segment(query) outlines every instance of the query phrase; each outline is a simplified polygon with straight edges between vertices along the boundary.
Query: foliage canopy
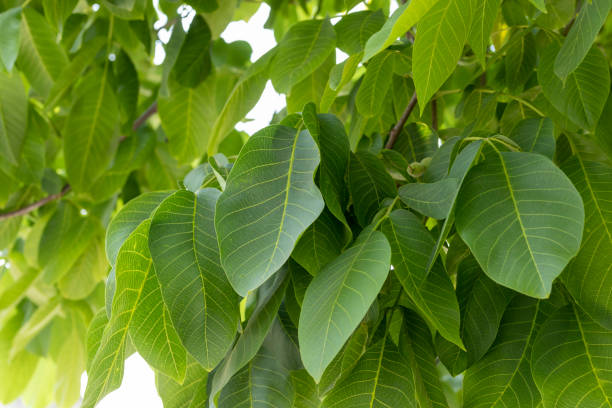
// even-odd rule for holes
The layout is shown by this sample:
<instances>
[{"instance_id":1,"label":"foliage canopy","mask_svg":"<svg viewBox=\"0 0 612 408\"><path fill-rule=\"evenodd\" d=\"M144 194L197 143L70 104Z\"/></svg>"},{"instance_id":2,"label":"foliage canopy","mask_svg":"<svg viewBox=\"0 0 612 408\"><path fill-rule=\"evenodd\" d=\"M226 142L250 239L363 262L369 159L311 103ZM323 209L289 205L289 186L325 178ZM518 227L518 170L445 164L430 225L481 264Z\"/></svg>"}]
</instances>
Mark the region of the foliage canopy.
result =
<instances>
[{"instance_id":1,"label":"foliage canopy","mask_svg":"<svg viewBox=\"0 0 612 408\"><path fill-rule=\"evenodd\" d=\"M137 351L155 371L157 389L166 407L273 407L277 408L412 407L612 407L612 98L610 94L611 0L410 0L392 8L391 0L264 0L271 11L266 24L279 44L253 63L248 42L226 42L219 36L231 21L248 20L263 3L251 0L0 0L0 403L21 397L32 407L71 407L79 398L81 373L89 375L82 406L92 408L121 384L125 358ZM258 102L268 81L286 97L286 107L275 115L270 125L250 136L234 128ZM166 52L161 66L153 63L156 45ZM168 42L160 42L162 32L171 32Z\"/></svg>"}]
</instances>

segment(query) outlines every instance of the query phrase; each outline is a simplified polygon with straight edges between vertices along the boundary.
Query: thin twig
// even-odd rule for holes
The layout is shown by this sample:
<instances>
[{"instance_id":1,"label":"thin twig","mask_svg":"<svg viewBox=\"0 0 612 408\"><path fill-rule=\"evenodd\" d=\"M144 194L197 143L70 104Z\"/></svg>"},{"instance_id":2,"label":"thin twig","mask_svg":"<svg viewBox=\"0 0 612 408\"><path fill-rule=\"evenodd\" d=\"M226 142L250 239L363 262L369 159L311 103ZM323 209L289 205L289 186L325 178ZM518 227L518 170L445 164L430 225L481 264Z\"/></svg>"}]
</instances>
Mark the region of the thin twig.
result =
<instances>
[{"instance_id":1,"label":"thin twig","mask_svg":"<svg viewBox=\"0 0 612 408\"><path fill-rule=\"evenodd\" d=\"M386 149L391 149L395 143L397 138L401 132L405 124L416 105L417 101L417 95L415 90L406 108L397 124L392 129L389 134L389 138L385 146Z\"/></svg>"},{"instance_id":2,"label":"thin twig","mask_svg":"<svg viewBox=\"0 0 612 408\"><path fill-rule=\"evenodd\" d=\"M68 193L71 189L70 185L66 184L63 188L59 193L49 195L36 202L30 204L22 208L12 211L6 213L0 214L0 220L8 219L9 218L24 215L35 210L44 205L52 201L59 199Z\"/></svg>"},{"instance_id":3,"label":"thin twig","mask_svg":"<svg viewBox=\"0 0 612 408\"><path fill-rule=\"evenodd\" d=\"M157 103L156 101L151 104L151 105L143 114L134 121L132 128L135 132L139 128L148 120L148 118L157 112Z\"/></svg>"},{"instance_id":4,"label":"thin twig","mask_svg":"<svg viewBox=\"0 0 612 408\"><path fill-rule=\"evenodd\" d=\"M49 195L41 199L22 208L12 211L4 213L0 213L0 221L6 219L27 214L52 201L58 200L71 191L71 186L67 183L59 193ZM143 125L150 116L157 112L157 102L154 102L140 117L135 120L132 127L133 131L135 131ZM119 142L125 141L126 137L121 137Z\"/></svg>"}]
</instances>

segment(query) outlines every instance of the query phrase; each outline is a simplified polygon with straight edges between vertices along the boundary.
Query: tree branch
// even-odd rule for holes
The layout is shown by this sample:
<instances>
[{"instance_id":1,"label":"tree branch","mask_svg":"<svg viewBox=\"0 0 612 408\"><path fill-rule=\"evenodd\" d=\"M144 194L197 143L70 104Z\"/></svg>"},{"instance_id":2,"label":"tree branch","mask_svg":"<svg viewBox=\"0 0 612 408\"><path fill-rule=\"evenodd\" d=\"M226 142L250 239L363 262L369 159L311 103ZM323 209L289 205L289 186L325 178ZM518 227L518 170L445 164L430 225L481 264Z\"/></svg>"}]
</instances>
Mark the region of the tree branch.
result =
<instances>
[{"instance_id":1,"label":"tree branch","mask_svg":"<svg viewBox=\"0 0 612 408\"><path fill-rule=\"evenodd\" d=\"M67 183L59 193L49 195L41 199L22 208L12 211L4 213L0 213L0 221L14 217L24 215L31 212L52 201L58 200L71 191L71 186ZM135 131L143 125L148 119L151 116L157 112L157 102L153 102L151 106L139 117L134 122L132 126L132 130ZM125 137L121 137L119 142L125 141Z\"/></svg>"},{"instance_id":2,"label":"tree branch","mask_svg":"<svg viewBox=\"0 0 612 408\"><path fill-rule=\"evenodd\" d=\"M0 214L0 221L2 220L27 214L52 201L59 199L68 193L71 189L70 185L66 184L63 188L59 193L49 195L45 197L40 200L30 204L22 208L12 211L6 213Z\"/></svg>"},{"instance_id":3,"label":"tree branch","mask_svg":"<svg viewBox=\"0 0 612 408\"><path fill-rule=\"evenodd\" d=\"M397 124L393 128L390 132L388 140L385 146L386 149L392 149L397 139L410 115L414 109L416 105L417 101L417 95L415 90L406 108Z\"/></svg>"}]
</instances>

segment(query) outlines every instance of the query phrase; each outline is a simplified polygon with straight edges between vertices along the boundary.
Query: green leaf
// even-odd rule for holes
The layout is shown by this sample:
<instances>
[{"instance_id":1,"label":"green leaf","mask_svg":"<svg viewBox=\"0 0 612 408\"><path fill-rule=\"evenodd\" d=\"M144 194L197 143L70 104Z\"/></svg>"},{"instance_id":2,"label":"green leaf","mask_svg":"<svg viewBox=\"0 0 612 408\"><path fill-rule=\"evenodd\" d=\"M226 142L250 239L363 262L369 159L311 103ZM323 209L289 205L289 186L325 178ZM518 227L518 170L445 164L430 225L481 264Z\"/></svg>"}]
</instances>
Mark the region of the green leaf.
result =
<instances>
[{"instance_id":1,"label":"green leaf","mask_svg":"<svg viewBox=\"0 0 612 408\"><path fill-rule=\"evenodd\" d=\"M363 50L369 38L375 33L380 30L385 22L385 17L381 9L374 12L366 10L348 14L339 21L334 26L337 36L337 48L350 55L357 54Z\"/></svg>"},{"instance_id":2,"label":"green leaf","mask_svg":"<svg viewBox=\"0 0 612 408\"><path fill-rule=\"evenodd\" d=\"M11 310L16 305L25 297L27 292L35 281L39 274L41 272L34 268L28 267L21 271L21 275L11 283L8 287L4 287L0 294L0 310Z\"/></svg>"},{"instance_id":3,"label":"green leaf","mask_svg":"<svg viewBox=\"0 0 612 408\"><path fill-rule=\"evenodd\" d=\"M399 37L403 35L422 19L439 0L414 0L399 7L385 23L381 29L369 38L365 46L365 51L362 61L366 61L393 43Z\"/></svg>"},{"instance_id":4,"label":"green leaf","mask_svg":"<svg viewBox=\"0 0 612 408\"><path fill-rule=\"evenodd\" d=\"M339 351L364 316L380 290L388 274L391 251L389 244L383 234L368 228L362 232L354 244L334 260L325 266L313 280L307 289L303 303L298 330L301 357L305 367L317 382L321 379L323 372Z\"/></svg>"},{"instance_id":5,"label":"green leaf","mask_svg":"<svg viewBox=\"0 0 612 408\"><path fill-rule=\"evenodd\" d=\"M531 32L522 30L518 32L510 39L507 47L505 61L506 85L512 93L519 93L522 91L524 84L528 81L537 61L537 50L535 38Z\"/></svg>"},{"instance_id":6,"label":"green leaf","mask_svg":"<svg viewBox=\"0 0 612 408\"><path fill-rule=\"evenodd\" d=\"M213 380L210 395L211 402L215 399L217 395L237 372L252 360L262 345L276 317L290 280L286 268L282 268L274 277L263 284L258 290L258 299L256 307L241 335L232 349L216 371Z\"/></svg>"},{"instance_id":7,"label":"green leaf","mask_svg":"<svg viewBox=\"0 0 612 408\"><path fill-rule=\"evenodd\" d=\"M392 212L388 219L383 222L382 229L391 245L392 253L392 262L396 275L415 306L431 326L435 327L446 339L462 347L463 343L460 338L460 312L453 286L441 263L436 263L429 276L426 269L428 258L434 247L435 242L422 223L415 215L406 210L399 209Z\"/></svg>"},{"instance_id":8,"label":"green leaf","mask_svg":"<svg viewBox=\"0 0 612 408\"><path fill-rule=\"evenodd\" d=\"M464 183L458 198L456 217L457 230L476 258L486 274L498 283L534 297L544 298L550 294L552 283L578 251L582 237L582 230L584 223L584 210L581 198L569 179L547 158L533 153L498 152L490 154L484 162L471 170Z\"/></svg>"},{"instance_id":9,"label":"green leaf","mask_svg":"<svg viewBox=\"0 0 612 408\"><path fill-rule=\"evenodd\" d=\"M539 10L545 13L547 12L545 4L545 0L529 0L531 4L532 4Z\"/></svg>"},{"instance_id":10,"label":"green leaf","mask_svg":"<svg viewBox=\"0 0 612 408\"><path fill-rule=\"evenodd\" d=\"M347 169L349 162L350 146L346 132L342 123L336 116L329 114L319 114L317 117L319 132L315 139L317 143L321 157L321 161L319 167L319 187L325 202L331 213L345 225L345 234L350 234L350 229L344 213L348 200L348 190L345 179Z\"/></svg>"},{"instance_id":11,"label":"green leaf","mask_svg":"<svg viewBox=\"0 0 612 408\"><path fill-rule=\"evenodd\" d=\"M604 330L573 305L558 309L542 326L533 348L531 365L533 377L541 394L544 405L552 407L569 406L599 407L611 405L612 393L608 385L612 379L609 369L612 359L608 352L612 339L612 332Z\"/></svg>"},{"instance_id":12,"label":"green leaf","mask_svg":"<svg viewBox=\"0 0 612 408\"><path fill-rule=\"evenodd\" d=\"M158 191L145 193L130 201L117 213L108 226L106 234L106 252L109 262L114 265L120 249L124 242L137 227L145 220L151 217L161 202L173 192L167 191Z\"/></svg>"},{"instance_id":13,"label":"green leaf","mask_svg":"<svg viewBox=\"0 0 612 408\"><path fill-rule=\"evenodd\" d=\"M290 376L294 391L294 398L292 408L320 408L321 400L319 399L317 385L307 371L303 369L299 370L291 371Z\"/></svg>"},{"instance_id":14,"label":"green leaf","mask_svg":"<svg viewBox=\"0 0 612 408\"><path fill-rule=\"evenodd\" d=\"M353 198L353 206L360 225L364 226L368 225L371 220L380 208L385 197L395 197L397 193L395 183L391 177L387 172L382 162L375 156L369 152L362 151L355 153L351 153L349 163L349 170L348 181L349 189Z\"/></svg>"},{"instance_id":15,"label":"green leaf","mask_svg":"<svg viewBox=\"0 0 612 408\"><path fill-rule=\"evenodd\" d=\"M57 315L63 314L61 301L61 297L54 297L44 304L38 307L34 313L29 318L19 329L16 333L13 339L11 348L8 357L9 361L25 349L29 342L33 340Z\"/></svg>"},{"instance_id":16,"label":"green leaf","mask_svg":"<svg viewBox=\"0 0 612 408\"><path fill-rule=\"evenodd\" d=\"M439 0L419 22L413 53L413 76L420 107L421 116L433 94L437 91L453 72L461 55L470 30L473 12L471 0Z\"/></svg>"},{"instance_id":17,"label":"green leaf","mask_svg":"<svg viewBox=\"0 0 612 408\"><path fill-rule=\"evenodd\" d=\"M361 60L361 54L356 54L351 56L346 60L332 68L327 85L320 101L320 111L324 113L329 111L339 92L350 82L356 71Z\"/></svg>"},{"instance_id":18,"label":"green leaf","mask_svg":"<svg viewBox=\"0 0 612 408\"><path fill-rule=\"evenodd\" d=\"M90 322L87 332L86 340L87 346L87 361L86 368L89 373L90 371L93 360L100 346L102 337L104 330L108 323L108 317L105 309L101 308L94 316Z\"/></svg>"},{"instance_id":19,"label":"green leaf","mask_svg":"<svg viewBox=\"0 0 612 408\"><path fill-rule=\"evenodd\" d=\"M612 329L612 300L608 295L607 290L601 290L612 284L612 271L609 267L612 263L612 200L611 194L612 188L612 167L604 163L597 161L590 157L584 147L575 142L575 154L562 164L562 168L572 181L580 193L585 207L585 217L584 233L581 248L576 257L562 275L562 280L576 301L592 319L608 329Z\"/></svg>"},{"instance_id":20,"label":"green leaf","mask_svg":"<svg viewBox=\"0 0 612 408\"><path fill-rule=\"evenodd\" d=\"M259 59L252 65L249 68L237 82L227 99L223 107L216 118L208 144L208 154L211 155L217 152L220 143L231 131L238 122L243 119L250 110L255 106L264 90L268 77L268 73L270 61L275 54L276 50L275 48Z\"/></svg>"},{"instance_id":21,"label":"green leaf","mask_svg":"<svg viewBox=\"0 0 612 408\"><path fill-rule=\"evenodd\" d=\"M589 2L583 5L559 51L555 58L554 67L554 71L555 75L565 82L569 75L577 69L588 54L597 35L601 28L604 24L609 13L612 8L612 0L603 0L599 1Z\"/></svg>"},{"instance_id":22,"label":"green leaf","mask_svg":"<svg viewBox=\"0 0 612 408\"><path fill-rule=\"evenodd\" d=\"M169 141L169 151L177 159L180 164L188 163L202 156L206 151L210 135L217 113L215 103L216 81L212 75L207 79L194 88L186 87L170 82L170 96L166 98L158 98L158 104L159 114L161 122Z\"/></svg>"},{"instance_id":23,"label":"green leaf","mask_svg":"<svg viewBox=\"0 0 612 408\"><path fill-rule=\"evenodd\" d=\"M367 66L367 70L357 93L355 102L358 112L365 117L374 116L380 113L384 105L381 102L385 97L392 81L392 75L395 58L398 53L391 51L384 51L370 60Z\"/></svg>"},{"instance_id":24,"label":"green leaf","mask_svg":"<svg viewBox=\"0 0 612 408\"><path fill-rule=\"evenodd\" d=\"M540 315L541 301L523 296L516 296L510 304L503 317L497 338L488 353L477 363L465 372L464 385L464 408L474 408L500 406L523 408L536 407L540 400L540 396L531 375L531 364L532 346L539 325L538 320Z\"/></svg>"},{"instance_id":25,"label":"green leaf","mask_svg":"<svg viewBox=\"0 0 612 408\"><path fill-rule=\"evenodd\" d=\"M53 85L54 80L58 78L68 61L65 51L55 41L56 36L46 19L31 7L24 9L22 15L23 17L21 26L19 55L17 59L17 64L19 68L25 75L36 91L45 98Z\"/></svg>"},{"instance_id":26,"label":"green leaf","mask_svg":"<svg viewBox=\"0 0 612 408\"><path fill-rule=\"evenodd\" d=\"M407 407L416 405L414 399L415 391L412 371L408 361L387 335L383 339L369 347L347 379L335 386L325 399L322 406L326 408L339 407Z\"/></svg>"},{"instance_id":27,"label":"green leaf","mask_svg":"<svg viewBox=\"0 0 612 408\"><path fill-rule=\"evenodd\" d=\"M305 105L309 103L314 103L318 104L321 99L326 87L328 80L330 71L334 65L335 61L335 56L332 52L328 57L323 64L318 67L313 73L301 81L292 86L287 96L287 113L293 113L302 111Z\"/></svg>"},{"instance_id":28,"label":"green leaf","mask_svg":"<svg viewBox=\"0 0 612 408\"><path fill-rule=\"evenodd\" d=\"M78 310L69 308L67 315L67 325L69 325L69 332L62 339L62 344L58 352L57 362L57 367L62 369L57 369L57 385L54 398L58 406L63 407L68 407L73 406L80 398L81 383L80 378L85 367L87 358L87 353L85 341L85 334L87 329L87 325Z\"/></svg>"},{"instance_id":29,"label":"green leaf","mask_svg":"<svg viewBox=\"0 0 612 408\"><path fill-rule=\"evenodd\" d=\"M11 72L17 58L19 49L20 37L21 11L21 7L15 7L0 13L0 59L8 72Z\"/></svg>"},{"instance_id":30,"label":"green leaf","mask_svg":"<svg viewBox=\"0 0 612 408\"><path fill-rule=\"evenodd\" d=\"M324 202L313 180L315 170L319 162L319 153L315 142L307 131L300 132L284 126L270 126L251 136L243 148L230 173L226 188L218 201L215 222L221 257L221 262L231 284L238 293L244 296L248 291L258 287L281 267L289 257L298 238L323 210ZM267 153L273 151L273 156Z\"/></svg>"},{"instance_id":31,"label":"green leaf","mask_svg":"<svg viewBox=\"0 0 612 408\"><path fill-rule=\"evenodd\" d=\"M66 162L66 173L72 187L75 191L86 191L90 183L101 175L105 170L116 147L119 121L119 111L115 97L109 83L109 66L107 62L102 71L96 70L91 71L80 83L75 90L76 96L66 122L63 133L64 139L64 154Z\"/></svg>"},{"instance_id":32,"label":"green leaf","mask_svg":"<svg viewBox=\"0 0 612 408\"><path fill-rule=\"evenodd\" d=\"M452 178L447 178L433 183L412 183L402 186L399 190L399 196L405 204L414 209L427 216L438 219L445 219L451 211L458 188L458 179Z\"/></svg>"},{"instance_id":33,"label":"green leaf","mask_svg":"<svg viewBox=\"0 0 612 408\"><path fill-rule=\"evenodd\" d=\"M542 87L542 91L548 100L559 112L568 117L575 124L585 129L592 129L596 126L608 96L610 85L610 74L607 60L599 49L595 46L590 49L580 64L566 79L565 84L553 73L554 59L559 49L559 45L554 42L542 50L538 72L538 79Z\"/></svg>"},{"instance_id":34,"label":"green leaf","mask_svg":"<svg viewBox=\"0 0 612 408\"><path fill-rule=\"evenodd\" d=\"M296 245L292 253L292 258L298 262L301 266L314 276L327 264L339 255L344 247L345 240L344 235L345 230L342 224L338 222L328 210L324 209L318 219L305 230Z\"/></svg>"},{"instance_id":35,"label":"green leaf","mask_svg":"<svg viewBox=\"0 0 612 408\"><path fill-rule=\"evenodd\" d=\"M202 16L196 15L191 24L183 42L172 69L171 75L180 85L190 88L196 88L210 74L212 64L210 50L211 33L210 28Z\"/></svg>"},{"instance_id":36,"label":"green leaf","mask_svg":"<svg viewBox=\"0 0 612 408\"><path fill-rule=\"evenodd\" d=\"M552 120L548 118L526 118L517 123L510 134L509 137L519 145L524 152L532 152L541 154L552 160L555 152L556 144L554 134L554 125Z\"/></svg>"},{"instance_id":37,"label":"green leaf","mask_svg":"<svg viewBox=\"0 0 612 408\"><path fill-rule=\"evenodd\" d=\"M11 74L0 72L0 158L7 164L16 166L19 162L26 135L26 129L28 121L28 101L24 86L19 74L15 72Z\"/></svg>"},{"instance_id":38,"label":"green leaf","mask_svg":"<svg viewBox=\"0 0 612 408\"><path fill-rule=\"evenodd\" d=\"M336 41L336 34L329 19L322 20L312 20L299 22L291 27L278 46L278 50L271 67L270 77L275 88L282 93L287 93L293 85L303 80L320 66L335 49Z\"/></svg>"},{"instance_id":39,"label":"green leaf","mask_svg":"<svg viewBox=\"0 0 612 408\"><path fill-rule=\"evenodd\" d=\"M68 271L57 282L58 288L63 297L69 299L76 300L85 298L95 289L96 285L106 277L108 270L108 265L104 250L104 245L100 239L95 239L83 252Z\"/></svg>"},{"instance_id":40,"label":"green leaf","mask_svg":"<svg viewBox=\"0 0 612 408\"><path fill-rule=\"evenodd\" d=\"M48 20L54 27L58 32L62 32L63 27L66 20L71 14L78 2L78 0L43 0L42 4L43 6L44 13Z\"/></svg>"},{"instance_id":41,"label":"green leaf","mask_svg":"<svg viewBox=\"0 0 612 408\"><path fill-rule=\"evenodd\" d=\"M486 56L490 41L490 35L494 25L498 14L500 4L500 0L485 0L483 1L476 1L474 4L475 8L471 25L468 37L468 42L474 53L477 57L480 64L484 67L486 63Z\"/></svg>"},{"instance_id":42,"label":"green leaf","mask_svg":"<svg viewBox=\"0 0 612 408\"><path fill-rule=\"evenodd\" d=\"M153 215L149 235L149 244L164 300L168 308L173 323L187 351L194 357L208 370L213 369L222 359L230 348L235 334L238 322L238 299L228 282L220 263L213 219L220 192L214 189L206 188L196 194L183 190L177 192L165 199L159 206Z\"/></svg>"},{"instance_id":43,"label":"green leaf","mask_svg":"<svg viewBox=\"0 0 612 408\"><path fill-rule=\"evenodd\" d=\"M147 4L145 0L102 0L103 5L111 12L118 17L122 19L134 20L135 19L142 19Z\"/></svg>"},{"instance_id":44,"label":"green leaf","mask_svg":"<svg viewBox=\"0 0 612 408\"><path fill-rule=\"evenodd\" d=\"M408 358L412 372L412 377L414 382L415 396L417 406L426 407L439 407L444 408L448 406L436 368L436 358L431 339L431 335L424 321L415 313L411 311L405 311L404 316L406 320L406 324L402 327L402 331L400 335L400 353Z\"/></svg>"},{"instance_id":45,"label":"green leaf","mask_svg":"<svg viewBox=\"0 0 612 408\"><path fill-rule=\"evenodd\" d=\"M163 402L165 408L205 408L208 400L207 395L207 390L208 372L193 357L188 356L186 368L185 377L182 382L178 382L172 378L160 372L156 372L156 385L157 391Z\"/></svg>"}]
</instances>

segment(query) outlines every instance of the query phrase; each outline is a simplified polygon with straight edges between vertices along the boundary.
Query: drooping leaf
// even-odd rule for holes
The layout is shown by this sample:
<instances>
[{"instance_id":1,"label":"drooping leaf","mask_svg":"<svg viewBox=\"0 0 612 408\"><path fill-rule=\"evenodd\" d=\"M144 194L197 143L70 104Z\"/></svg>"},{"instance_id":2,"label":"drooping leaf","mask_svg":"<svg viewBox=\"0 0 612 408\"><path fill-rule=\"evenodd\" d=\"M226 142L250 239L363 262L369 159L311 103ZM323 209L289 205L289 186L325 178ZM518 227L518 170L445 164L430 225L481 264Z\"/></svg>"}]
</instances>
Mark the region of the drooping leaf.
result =
<instances>
[{"instance_id":1,"label":"drooping leaf","mask_svg":"<svg viewBox=\"0 0 612 408\"><path fill-rule=\"evenodd\" d=\"M434 240L416 216L407 210L398 209L392 212L388 219L383 222L382 227L384 233L389 241L392 251L392 261L395 273L405 290L417 309L429 323L439 331L442 336L459 346L463 346L460 336L460 312L453 286L442 265L437 263L429 275L426 268L428 259L435 245Z\"/></svg>"},{"instance_id":2,"label":"drooping leaf","mask_svg":"<svg viewBox=\"0 0 612 408\"><path fill-rule=\"evenodd\" d=\"M389 337L385 336L382 340L370 346L361 358L348 378L334 387L324 401L322 406L326 408L360 407L409 407L416 406L415 395L415 387L412 372L409 363Z\"/></svg>"},{"instance_id":3,"label":"drooping leaf","mask_svg":"<svg viewBox=\"0 0 612 408\"><path fill-rule=\"evenodd\" d=\"M184 381L178 382L174 379L159 372L156 372L156 389L166 408L203 408L207 407L208 398L207 397L207 388L208 372L192 357L188 355Z\"/></svg>"},{"instance_id":4,"label":"drooping leaf","mask_svg":"<svg viewBox=\"0 0 612 408\"><path fill-rule=\"evenodd\" d=\"M117 213L108 226L106 234L106 252L109 262L114 265L120 249L124 242L137 227L145 220L151 217L161 202L173 192L167 191L153 192L145 193L136 198L128 203Z\"/></svg>"},{"instance_id":5,"label":"drooping leaf","mask_svg":"<svg viewBox=\"0 0 612 408\"><path fill-rule=\"evenodd\" d=\"M550 103L561 113L567 116L573 123L586 129L593 129L598 121L609 93L610 83L610 75L607 62L604 56L597 47L591 47L582 61L572 73L566 78L565 83L554 74L554 60L560 46L554 42L541 51L538 73L538 79L544 94Z\"/></svg>"},{"instance_id":6,"label":"drooping leaf","mask_svg":"<svg viewBox=\"0 0 612 408\"><path fill-rule=\"evenodd\" d=\"M490 37L498 12L500 4L500 0L475 1L475 8L471 25L468 37L468 42L476 55L481 65L485 67L486 61L486 54L490 41Z\"/></svg>"},{"instance_id":7,"label":"drooping leaf","mask_svg":"<svg viewBox=\"0 0 612 408\"><path fill-rule=\"evenodd\" d=\"M38 307L34 313L29 318L19 329L16 333L13 339L8 358L11 360L17 355L25 349L29 342L43 330L51 321L54 317L62 313L62 306L60 302L60 297L54 297L44 304Z\"/></svg>"},{"instance_id":8,"label":"drooping leaf","mask_svg":"<svg viewBox=\"0 0 612 408\"><path fill-rule=\"evenodd\" d=\"M64 24L66 20L72 13L74 9L78 2L78 0L43 0L43 9L48 21L51 23L58 32L62 31Z\"/></svg>"},{"instance_id":9,"label":"drooping leaf","mask_svg":"<svg viewBox=\"0 0 612 408\"><path fill-rule=\"evenodd\" d=\"M414 122L406 125L400 134L393 148L402 154L410 163L415 162L419 162L427 157L431 157L438 151L438 138L436 133L429 126L422 122Z\"/></svg>"},{"instance_id":10,"label":"drooping leaf","mask_svg":"<svg viewBox=\"0 0 612 408\"><path fill-rule=\"evenodd\" d=\"M611 380L609 368L612 358L608 352L612 339L612 332L603 329L589 318L576 305L570 305L556 311L542 326L534 345L531 360L533 378L542 396L544 406L549 407L574 406L609 406L612 396L609 384Z\"/></svg>"},{"instance_id":11,"label":"drooping leaf","mask_svg":"<svg viewBox=\"0 0 612 408\"><path fill-rule=\"evenodd\" d=\"M28 107L27 97L23 83L18 73L0 73L0 158L8 165L16 166L19 162L24 144L26 135L26 129L28 122Z\"/></svg>"},{"instance_id":12,"label":"drooping leaf","mask_svg":"<svg viewBox=\"0 0 612 408\"><path fill-rule=\"evenodd\" d=\"M309 75L326 60L329 55L335 49L336 39L336 34L328 18L321 20L311 20L298 23L292 26L279 44L278 49L271 68L270 77L275 87L279 92L287 93L293 85L301 81Z\"/></svg>"},{"instance_id":13,"label":"drooping leaf","mask_svg":"<svg viewBox=\"0 0 612 408\"><path fill-rule=\"evenodd\" d=\"M301 81L292 86L287 96L287 113L293 113L302 111L305 105L309 103L314 103L318 104L321 99L328 81L330 71L334 65L335 59L335 54L330 54L326 60L310 75Z\"/></svg>"},{"instance_id":14,"label":"drooping leaf","mask_svg":"<svg viewBox=\"0 0 612 408\"><path fill-rule=\"evenodd\" d=\"M211 60L210 48L211 32L206 20L200 15L196 15L191 24L183 42L173 66L171 74L176 81L183 86L190 88L196 88L210 74L212 65Z\"/></svg>"},{"instance_id":15,"label":"drooping leaf","mask_svg":"<svg viewBox=\"0 0 612 408\"><path fill-rule=\"evenodd\" d=\"M63 297L74 300L84 299L93 291L97 284L105 278L108 271L108 266L103 244L100 239L94 239L91 243L83 252L68 271L57 282L58 288Z\"/></svg>"},{"instance_id":16,"label":"drooping leaf","mask_svg":"<svg viewBox=\"0 0 612 408\"><path fill-rule=\"evenodd\" d=\"M285 294L288 284L290 280L286 269L282 268L275 276L273 280L268 281L258 289L258 300L257 305L246 326L243 332L232 349L216 371L213 381L210 394L211 400L214 400L219 392L230 380L240 370L254 357L262 345L273 323Z\"/></svg>"},{"instance_id":17,"label":"drooping leaf","mask_svg":"<svg viewBox=\"0 0 612 408\"><path fill-rule=\"evenodd\" d=\"M21 9L20 7L15 7L0 13L0 59L8 72L11 72L17 58L19 49L20 39Z\"/></svg>"},{"instance_id":18,"label":"drooping leaf","mask_svg":"<svg viewBox=\"0 0 612 408\"><path fill-rule=\"evenodd\" d=\"M440 0L435 3L419 23L413 53L413 75L420 106L421 114L434 93L438 90L454 70L461 55L470 30L473 15L472 4L471 0Z\"/></svg>"},{"instance_id":19,"label":"drooping leaf","mask_svg":"<svg viewBox=\"0 0 612 408\"><path fill-rule=\"evenodd\" d=\"M101 175L107 166L116 147L118 133L119 111L116 98L109 84L109 65L107 62L102 71L95 70L88 74L80 83L75 91L76 96L65 125L63 133L64 137L64 154L66 161L66 173L72 187L75 191L86 191L90 183Z\"/></svg>"},{"instance_id":20,"label":"drooping leaf","mask_svg":"<svg viewBox=\"0 0 612 408\"><path fill-rule=\"evenodd\" d=\"M519 145L523 151L530 152L539 153L553 160L555 149L554 125L551 119L547 118L526 118L515 125L509 137Z\"/></svg>"},{"instance_id":21,"label":"drooping leaf","mask_svg":"<svg viewBox=\"0 0 612 408\"><path fill-rule=\"evenodd\" d=\"M392 75L396 53L391 51L384 51L370 60L368 64L366 74L361 82L359 89L357 93L355 102L358 112L362 115L367 117L378 115L384 106L381 102L385 97L392 81Z\"/></svg>"},{"instance_id":22,"label":"drooping leaf","mask_svg":"<svg viewBox=\"0 0 612 408\"><path fill-rule=\"evenodd\" d=\"M584 223L584 210L581 198L569 179L548 159L535 153L497 152L489 155L485 161L471 170L464 183L458 198L456 217L457 230L476 258L486 274L498 283L534 297L547 297L550 293L552 283L578 251L582 237L582 230Z\"/></svg>"},{"instance_id":23,"label":"drooping leaf","mask_svg":"<svg viewBox=\"0 0 612 408\"><path fill-rule=\"evenodd\" d=\"M399 189L399 196L405 204L423 214L433 218L440 219L446 218L450 212L454 203L453 199L458 189L458 179L452 178L447 178L433 183L410 183L403 186Z\"/></svg>"},{"instance_id":24,"label":"drooping leaf","mask_svg":"<svg viewBox=\"0 0 612 408\"><path fill-rule=\"evenodd\" d=\"M385 21L385 16L380 9L376 11L361 11L348 14L342 18L339 22L334 25L337 36L337 48L345 52L350 55L356 54L362 51L368 39L382 27Z\"/></svg>"},{"instance_id":25,"label":"drooping leaf","mask_svg":"<svg viewBox=\"0 0 612 408\"><path fill-rule=\"evenodd\" d=\"M175 193L164 200L153 214L149 236L149 244L164 301L168 308L172 322L185 348L194 357L208 370L214 368L221 360L230 348L236 331L238 320L238 300L227 280L219 260L219 254L213 221L217 202L220 194L218 190L207 188L200 190L197 194L182 190Z\"/></svg>"},{"instance_id":26,"label":"drooping leaf","mask_svg":"<svg viewBox=\"0 0 612 408\"><path fill-rule=\"evenodd\" d=\"M314 184L313 173L319 163L319 153L316 145L309 133L282 126L272 126L255 133L244 146L230 173L226 188L218 200L215 222L222 264L230 282L236 291L242 295L259 286L282 266L289 257L298 238L323 210L324 202L319 191Z\"/></svg>"},{"instance_id":27,"label":"drooping leaf","mask_svg":"<svg viewBox=\"0 0 612 408\"><path fill-rule=\"evenodd\" d=\"M562 169L566 172L580 193L584 204L585 216L584 234L580 250L567 269L562 275L562 280L576 301L592 319L608 329L612 329L612 301L606 289L611 284L612 276L612 215L612 205L610 196L612 189L612 168L604 163L599 162L590 157L584 147L576 143L575 155L566 160L562 165Z\"/></svg>"},{"instance_id":28,"label":"drooping leaf","mask_svg":"<svg viewBox=\"0 0 612 408\"><path fill-rule=\"evenodd\" d=\"M521 296L517 296L510 304L503 317L497 338L488 353L477 363L466 371L464 382L464 407L469 408L489 407L498 405L510 407L529 407L536 408L541 398L531 375L531 362L532 348L539 324L540 310L542 301Z\"/></svg>"},{"instance_id":29,"label":"drooping leaf","mask_svg":"<svg viewBox=\"0 0 612 408\"><path fill-rule=\"evenodd\" d=\"M555 58L554 67L554 72L561 80L565 81L571 73L575 71L580 65L589 52L594 41L598 33L605 22L607 16L612 8L612 1L608 0L601 0L584 4L572 26L561 48Z\"/></svg>"},{"instance_id":30,"label":"drooping leaf","mask_svg":"<svg viewBox=\"0 0 612 408\"><path fill-rule=\"evenodd\" d=\"M534 36L531 32L519 31L509 40L505 60L506 85L512 93L520 93L523 89L524 84L528 81L537 61L537 49Z\"/></svg>"},{"instance_id":31,"label":"drooping leaf","mask_svg":"<svg viewBox=\"0 0 612 408\"><path fill-rule=\"evenodd\" d=\"M308 287L303 303L298 330L301 356L305 367L315 380L319 381L325 369L333 359L364 316L383 284L388 274L391 251L389 244L383 234L368 228L362 232L360 236L352 246L320 271Z\"/></svg>"},{"instance_id":32,"label":"drooping leaf","mask_svg":"<svg viewBox=\"0 0 612 408\"><path fill-rule=\"evenodd\" d=\"M382 162L375 156L369 152L362 151L355 153L351 153L349 162L348 183L350 192L353 199L353 204L358 221L362 226L366 226L379 209L385 197L393 197L397 194L395 184L393 180L386 170Z\"/></svg>"}]
</instances>

